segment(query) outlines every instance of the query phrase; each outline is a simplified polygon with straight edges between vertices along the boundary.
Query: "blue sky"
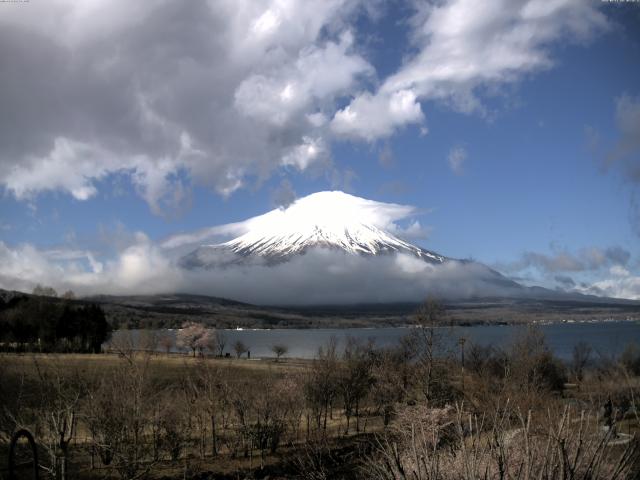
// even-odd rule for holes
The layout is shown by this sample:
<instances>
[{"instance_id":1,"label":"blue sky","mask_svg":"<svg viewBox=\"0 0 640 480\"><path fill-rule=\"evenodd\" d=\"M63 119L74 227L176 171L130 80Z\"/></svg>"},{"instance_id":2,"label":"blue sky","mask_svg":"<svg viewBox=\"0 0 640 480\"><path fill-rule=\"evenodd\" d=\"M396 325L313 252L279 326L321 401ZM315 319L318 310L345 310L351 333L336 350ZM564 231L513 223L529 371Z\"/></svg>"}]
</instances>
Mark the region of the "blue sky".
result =
<instances>
[{"instance_id":1,"label":"blue sky","mask_svg":"<svg viewBox=\"0 0 640 480\"><path fill-rule=\"evenodd\" d=\"M161 1L134 8L118 2L99 2L84 9L62 0L44 6L33 2L0 7L0 106L5 118L0 123L0 237L4 270L0 269L1 287L11 287L11 279L48 282L51 270L52 252L83 252L64 256L80 262L71 268L92 268L82 259L85 254L107 263L142 238L154 244L175 234L243 220L278 206L279 200L334 188L377 201L412 205L424 213L400 223L418 220L422 230L412 241L449 257L472 257L526 283L640 299L640 3L570 1L466 2L335 1L324 4L299 2L195 2L191 8ZM39 259L28 264L26 249Z\"/></svg>"}]
</instances>

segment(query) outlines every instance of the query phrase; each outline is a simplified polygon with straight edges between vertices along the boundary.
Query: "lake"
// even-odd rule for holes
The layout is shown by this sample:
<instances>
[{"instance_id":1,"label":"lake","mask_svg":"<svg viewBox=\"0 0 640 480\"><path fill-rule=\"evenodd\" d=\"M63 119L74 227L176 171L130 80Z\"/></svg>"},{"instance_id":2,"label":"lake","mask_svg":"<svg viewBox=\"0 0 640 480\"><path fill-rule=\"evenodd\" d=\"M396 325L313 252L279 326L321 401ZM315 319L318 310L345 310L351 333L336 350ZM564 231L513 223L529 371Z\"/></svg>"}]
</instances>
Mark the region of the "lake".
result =
<instances>
[{"instance_id":1,"label":"lake","mask_svg":"<svg viewBox=\"0 0 640 480\"><path fill-rule=\"evenodd\" d=\"M373 339L378 347L386 347L396 345L400 338L410 333L411 328L390 327L386 328L325 329L222 330L227 341L225 351L232 352L234 342L240 340L249 348L252 358L261 357L272 357L271 347L275 344L282 344L288 347L287 357L298 358L313 358L317 353L319 347L326 344L334 336L338 341L339 347L348 336L364 341ZM611 321L609 322L540 324L536 326L544 333L547 343L555 355L566 360L570 359L575 345L581 341L588 343L596 355L600 354L610 356L621 352L627 344L634 342L640 345L640 321ZM473 343L505 347L509 345L517 335L525 330L526 326L504 325L466 327L444 327L440 329L453 346L461 336ZM116 339L130 331L118 330L113 335ZM133 339L137 338L139 331L132 330ZM171 335L175 335L176 330L169 330Z\"/></svg>"}]
</instances>

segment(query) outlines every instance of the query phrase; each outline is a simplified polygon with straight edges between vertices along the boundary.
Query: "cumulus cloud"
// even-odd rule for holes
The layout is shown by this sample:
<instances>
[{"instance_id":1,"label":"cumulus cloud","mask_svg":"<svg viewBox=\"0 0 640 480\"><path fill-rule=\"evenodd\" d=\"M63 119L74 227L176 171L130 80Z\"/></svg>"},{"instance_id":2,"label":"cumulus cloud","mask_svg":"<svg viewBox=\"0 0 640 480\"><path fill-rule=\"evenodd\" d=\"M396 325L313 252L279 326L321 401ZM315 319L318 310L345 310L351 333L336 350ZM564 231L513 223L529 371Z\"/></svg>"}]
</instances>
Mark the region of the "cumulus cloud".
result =
<instances>
[{"instance_id":1,"label":"cumulus cloud","mask_svg":"<svg viewBox=\"0 0 640 480\"><path fill-rule=\"evenodd\" d=\"M640 299L640 276L634 275L628 270L619 266L615 266L610 269L610 273L609 277L592 283L587 283L576 287L576 290L585 293L611 297L615 298Z\"/></svg>"},{"instance_id":2,"label":"cumulus cloud","mask_svg":"<svg viewBox=\"0 0 640 480\"><path fill-rule=\"evenodd\" d=\"M80 2L57 0L3 9L0 24L0 110L12 113L0 119L0 184L17 198L29 200L46 189L65 192L82 201L97 195L97 181L115 173L127 176L155 213L163 213L170 205L188 203L191 184L209 186L225 196L243 187L251 176L263 178L284 165L303 170L328 157L325 117L332 114L338 99L358 89L361 81L373 75L373 68L356 50L350 20L359 7L357 0L300 1L264 0L195 1L182 4L160 0L145 2L110 1Z\"/></svg>"},{"instance_id":3,"label":"cumulus cloud","mask_svg":"<svg viewBox=\"0 0 640 480\"><path fill-rule=\"evenodd\" d=\"M450 0L443 2L416 2L416 11L411 21L411 41L417 53L408 59L399 70L386 79L375 93L365 92L358 94L349 105L335 114L331 125L338 133L370 141L375 138L389 136L394 129L424 120L419 101L440 99L461 112L484 111L479 95L483 90L516 81L528 73L551 67L553 63L550 53L551 44L563 38L584 40L608 26L606 19L593 3L580 0L531 0L479 2L472 0ZM373 113L385 116L372 118Z\"/></svg>"},{"instance_id":4,"label":"cumulus cloud","mask_svg":"<svg viewBox=\"0 0 640 480\"><path fill-rule=\"evenodd\" d=\"M619 246L612 246L604 248L593 247L582 249L575 254L568 251L561 251L550 254L529 251L522 254L521 258L508 264L502 264L498 268L503 271L515 273L530 268L534 268L545 274L594 271L600 269L618 265L623 267L627 265L631 257L630 252Z\"/></svg>"},{"instance_id":5,"label":"cumulus cloud","mask_svg":"<svg viewBox=\"0 0 640 480\"><path fill-rule=\"evenodd\" d=\"M322 48L312 45L302 50L295 62L284 68L279 65L269 75L255 74L245 79L237 88L235 94L235 106L248 116L270 123L281 126L307 112L319 102L325 102L349 91L358 77L370 75L374 69L363 58L356 54L352 54L353 36L350 31L345 31L337 43L329 41Z\"/></svg>"},{"instance_id":6,"label":"cumulus cloud","mask_svg":"<svg viewBox=\"0 0 640 480\"><path fill-rule=\"evenodd\" d=\"M631 255L629 251L619 246L611 246L606 248L592 247L582 249L574 253L564 250L546 254L535 252L526 252L516 261L506 264L495 265L498 270L508 273L512 279L526 277L526 283L556 285L563 290L608 297L632 299L640 299L640 278L633 272L636 268L631 260Z\"/></svg>"},{"instance_id":7,"label":"cumulus cloud","mask_svg":"<svg viewBox=\"0 0 640 480\"><path fill-rule=\"evenodd\" d=\"M173 267L169 258L142 233L138 233L134 244L119 252L115 258L103 262L95 260L94 253L60 249L55 251L42 251L31 245L27 244L11 248L0 241L0 286L4 289L30 291L38 283L53 286L60 290L72 289L80 294L101 293L124 293L128 292L155 293L166 291L174 291L180 284L181 272Z\"/></svg>"},{"instance_id":8,"label":"cumulus cloud","mask_svg":"<svg viewBox=\"0 0 640 480\"><path fill-rule=\"evenodd\" d=\"M415 93L409 90L401 90L388 94L378 94L374 95L368 92L362 93L355 97L349 105L336 113L331 123L331 127L334 133L340 136L363 139L368 141L391 136L398 127L408 124L423 122L424 116L420 104Z\"/></svg>"},{"instance_id":9,"label":"cumulus cloud","mask_svg":"<svg viewBox=\"0 0 640 480\"><path fill-rule=\"evenodd\" d=\"M467 152L465 148L461 146L456 146L451 149L447 158L449 166L454 174L458 175L462 175L464 172L464 165L467 158Z\"/></svg>"},{"instance_id":10,"label":"cumulus cloud","mask_svg":"<svg viewBox=\"0 0 640 480\"><path fill-rule=\"evenodd\" d=\"M357 0L228 0L191 2L103 0L84 2L56 0L3 7L0 22L0 110L9 114L0 119L0 185L17 198L30 201L43 190L63 191L81 201L97 195L98 181L112 174L127 176L156 215L189 206L191 186L209 186L225 197L281 168L303 172L320 165L330 172L339 170L331 165L331 145L344 137L373 141L391 136L397 129L410 124L421 124L421 134L426 132L422 101L442 100L462 111L482 110L479 94L486 87L500 85L551 65L550 44L562 38L586 38L607 25L604 16L589 2L578 0L502 0L482 4L469 0L417 3L409 23L410 53L396 72L381 81L360 47L359 14L380 19L380 3ZM620 100L620 119L627 126L630 100Z\"/></svg>"},{"instance_id":11,"label":"cumulus cloud","mask_svg":"<svg viewBox=\"0 0 640 480\"><path fill-rule=\"evenodd\" d=\"M433 228L430 226L423 226L420 221L413 219L405 226L400 225L395 223L387 227L389 231L402 238L413 240L425 240L431 235Z\"/></svg>"}]
</instances>

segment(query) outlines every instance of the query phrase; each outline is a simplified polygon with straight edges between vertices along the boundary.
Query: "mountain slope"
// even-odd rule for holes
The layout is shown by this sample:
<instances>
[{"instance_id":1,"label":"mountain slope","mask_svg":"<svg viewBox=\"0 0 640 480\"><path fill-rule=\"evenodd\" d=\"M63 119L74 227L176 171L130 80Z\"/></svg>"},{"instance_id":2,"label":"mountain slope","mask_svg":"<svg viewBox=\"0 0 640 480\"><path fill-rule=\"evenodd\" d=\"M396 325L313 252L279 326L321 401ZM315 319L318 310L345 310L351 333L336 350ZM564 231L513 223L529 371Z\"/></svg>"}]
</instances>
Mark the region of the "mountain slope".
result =
<instances>
[{"instance_id":1,"label":"mountain slope","mask_svg":"<svg viewBox=\"0 0 640 480\"><path fill-rule=\"evenodd\" d=\"M367 255L377 255L395 253L402 253L411 255L433 264L441 264L448 260L446 257L406 242L376 223L376 216L372 211L373 202L341 192L319 192L299 200L286 209L277 209L249 221L249 230L242 235L225 243L212 245L203 245L182 259L180 264L189 268L209 268L223 265L229 261L228 254L235 255L241 258L252 257L259 257L272 264L288 260L295 255L303 254L311 248L319 247L339 250L350 254Z\"/></svg>"},{"instance_id":2,"label":"mountain slope","mask_svg":"<svg viewBox=\"0 0 640 480\"><path fill-rule=\"evenodd\" d=\"M240 223L244 227L238 237L223 243L202 245L179 259L180 265L188 270L220 270L223 280L216 285L215 293L260 304L317 304L380 303L412 301L431 295L455 301L492 297L496 298L580 301L582 295L555 291L537 287L525 287L481 263L447 257L412 244L395 235L400 229L394 220L416 214L412 207L376 202L340 192L319 192L297 200L287 208L274 210ZM223 271L234 266L262 266L268 269L243 269Z\"/></svg>"},{"instance_id":3,"label":"mountain slope","mask_svg":"<svg viewBox=\"0 0 640 480\"><path fill-rule=\"evenodd\" d=\"M339 226L308 223L302 227L273 233L258 231L252 231L235 239L220 245L240 255L259 255L265 257L285 257L289 255L304 253L307 248L319 246L329 248L337 248L349 253L357 254L374 255L385 253L409 253L434 263L441 263L445 261L445 257L412 245L398 238L371 225L360 224Z\"/></svg>"}]
</instances>

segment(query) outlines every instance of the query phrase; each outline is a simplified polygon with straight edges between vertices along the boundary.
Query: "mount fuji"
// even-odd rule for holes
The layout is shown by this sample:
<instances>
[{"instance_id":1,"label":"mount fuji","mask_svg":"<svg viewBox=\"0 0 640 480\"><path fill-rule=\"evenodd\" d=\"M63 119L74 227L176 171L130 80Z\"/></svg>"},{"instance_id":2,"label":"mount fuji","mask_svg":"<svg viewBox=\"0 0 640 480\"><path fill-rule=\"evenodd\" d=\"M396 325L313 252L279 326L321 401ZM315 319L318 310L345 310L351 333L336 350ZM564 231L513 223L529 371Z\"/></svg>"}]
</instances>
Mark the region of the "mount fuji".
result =
<instances>
[{"instance_id":1,"label":"mount fuji","mask_svg":"<svg viewBox=\"0 0 640 480\"><path fill-rule=\"evenodd\" d=\"M227 298L258 305L384 305L419 302L430 295L451 302L533 302L534 307L540 302L591 302L595 304L613 300L533 286L521 285L488 266L476 261L452 258L416 245L405 239L420 225L415 223L403 228L407 221L422 213L414 207L365 199L339 191L316 192L298 199L289 205L243 221L209 228L201 231L172 237L163 244L164 248L175 249L174 259L181 268L188 292ZM232 236L230 240L216 243L206 241L221 235Z\"/></svg>"},{"instance_id":2,"label":"mount fuji","mask_svg":"<svg viewBox=\"0 0 640 480\"><path fill-rule=\"evenodd\" d=\"M202 245L181 259L181 266L189 268L212 268L222 266L229 261L229 255L234 257L234 262L259 258L270 264L278 264L316 248L323 248L361 256L374 256L396 254L407 254L433 264L443 264L451 259L407 242L387 229L397 229L393 223L381 221L380 217L385 218L390 212L379 212L380 205L395 210L401 215L409 213L414 209L402 205L382 204L337 191L315 193L296 201L286 208L279 208L247 221L247 232L225 243Z\"/></svg>"},{"instance_id":3,"label":"mount fuji","mask_svg":"<svg viewBox=\"0 0 640 480\"><path fill-rule=\"evenodd\" d=\"M417 214L415 207L377 202L337 191L328 191L315 193L297 200L286 208L278 208L242 223L244 230L238 237L223 243L201 245L180 259L179 264L187 270L201 270L222 269L233 266L256 264L271 266L281 265L319 249L362 259L371 259L408 257L428 266L430 278L437 277L439 267L448 272L454 269L463 270L473 276L469 281L482 284L491 289L520 291L523 287L481 263L451 258L415 245L401 238L402 231L393 220Z\"/></svg>"}]
</instances>

